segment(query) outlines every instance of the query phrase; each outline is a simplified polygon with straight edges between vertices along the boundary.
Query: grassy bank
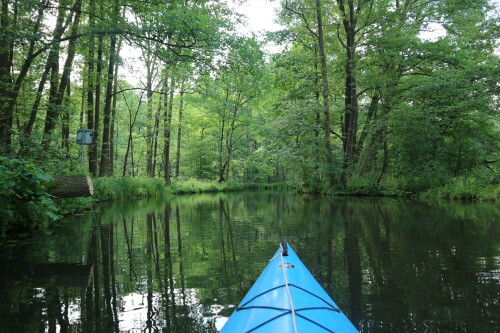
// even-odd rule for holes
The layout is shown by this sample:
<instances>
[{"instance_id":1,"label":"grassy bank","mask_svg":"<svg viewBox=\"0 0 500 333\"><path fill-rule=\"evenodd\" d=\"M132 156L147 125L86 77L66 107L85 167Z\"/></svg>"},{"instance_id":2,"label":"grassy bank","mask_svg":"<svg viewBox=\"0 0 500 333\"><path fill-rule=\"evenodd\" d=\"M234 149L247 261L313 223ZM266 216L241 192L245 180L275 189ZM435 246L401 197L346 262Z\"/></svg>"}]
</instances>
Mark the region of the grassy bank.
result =
<instances>
[{"instance_id":1,"label":"grassy bank","mask_svg":"<svg viewBox=\"0 0 500 333\"><path fill-rule=\"evenodd\" d=\"M170 194L179 194L221 192L229 192L247 190L282 190L295 188L297 184L292 182L284 183L239 183L229 182L219 183L215 181L203 181L194 179L178 180L174 180L170 186L165 186L163 179L159 178L137 177L114 177L110 178L98 178L94 180L94 199L99 201L114 200L123 200L135 198L160 197Z\"/></svg>"},{"instance_id":2,"label":"grassy bank","mask_svg":"<svg viewBox=\"0 0 500 333\"><path fill-rule=\"evenodd\" d=\"M498 202L500 199L500 185L483 184L479 183L473 179L458 179L442 187L434 188L424 192L420 196L421 198L426 199L462 200L489 202Z\"/></svg>"},{"instance_id":3,"label":"grassy bank","mask_svg":"<svg viewBox=\"0 0 500 333\"><path fill-rule=\"evenodd\" d=\"M414 180L388 178L378 186L374 186L371 180L364 178L359 178L351 180L346 188L339 188L330 190L326 192L330 196L368 196L391 197L401 197L418 198L426 200L465 201L496 202L500 202L500 184L498 179L494 173L477 172L467 176L452 178L446 184L442 185L435 181L422 179Z\"/></svg>"}]
</instances>

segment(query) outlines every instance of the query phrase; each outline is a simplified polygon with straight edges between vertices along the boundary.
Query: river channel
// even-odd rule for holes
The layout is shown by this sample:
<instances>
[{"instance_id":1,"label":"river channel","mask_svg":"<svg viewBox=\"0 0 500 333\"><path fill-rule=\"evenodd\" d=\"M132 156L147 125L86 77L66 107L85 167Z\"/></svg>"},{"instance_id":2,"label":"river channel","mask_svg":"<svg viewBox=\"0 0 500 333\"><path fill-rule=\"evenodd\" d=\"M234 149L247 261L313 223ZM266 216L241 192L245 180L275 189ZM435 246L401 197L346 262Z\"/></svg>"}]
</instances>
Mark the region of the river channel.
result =
<instances>
[{"instance_id":1,"label":"river channel","mask_svg":"<svg viewBox=\"0 0 500 333\"><path fill-rule=\"evenodd\" d=\"M277 250L280 241L285 237L313 275L361 332L500 332L500 207L487 204L430 203L390 199L358 198L339 199L304 197L292 193L247 192L227 194L204 194L99 205L95 211L66 220L49 235L43 233L27 240L0 240L0 332L217 332L222 326Z\"/></svg>"}]
</instances>

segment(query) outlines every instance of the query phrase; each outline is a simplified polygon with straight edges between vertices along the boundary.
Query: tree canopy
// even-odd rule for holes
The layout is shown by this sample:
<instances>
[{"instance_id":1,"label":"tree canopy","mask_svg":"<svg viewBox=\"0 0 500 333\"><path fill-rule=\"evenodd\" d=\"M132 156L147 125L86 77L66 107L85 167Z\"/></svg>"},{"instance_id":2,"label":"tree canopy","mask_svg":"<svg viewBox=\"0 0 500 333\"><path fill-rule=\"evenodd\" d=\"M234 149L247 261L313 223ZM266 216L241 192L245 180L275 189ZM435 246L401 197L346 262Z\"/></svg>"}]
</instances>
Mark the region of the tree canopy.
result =
<instances>
[{"instance_id":1,"label":"tree canopy","mask_svg":"<svg viewBox=\"0 0 500 333\"><path fill-rule=\"evenodd\" d=\"M224 0L163 1L153 0L1 0L0 23L0 153L7 158L29 160L50 173L88 172L94 176L143 176L164 178L167 184L189 178L244 182L273 182L293 180L301 183L304 191L358 191L374 193L382 189L395 192L419 192L472 178L479 184L498 186L499 137L498 102L499 63L498 52L498 9L493 1L351 0L282 0L278 20L284 29L268 34L266 41L235 28L239 18ZM93 144L83 147L75 143L77 128L93 130ZM281 51L267 55L263 50L265 41L282 45ZM134 76L131 67L141 69Z\"/></svg>"}]
</instances>

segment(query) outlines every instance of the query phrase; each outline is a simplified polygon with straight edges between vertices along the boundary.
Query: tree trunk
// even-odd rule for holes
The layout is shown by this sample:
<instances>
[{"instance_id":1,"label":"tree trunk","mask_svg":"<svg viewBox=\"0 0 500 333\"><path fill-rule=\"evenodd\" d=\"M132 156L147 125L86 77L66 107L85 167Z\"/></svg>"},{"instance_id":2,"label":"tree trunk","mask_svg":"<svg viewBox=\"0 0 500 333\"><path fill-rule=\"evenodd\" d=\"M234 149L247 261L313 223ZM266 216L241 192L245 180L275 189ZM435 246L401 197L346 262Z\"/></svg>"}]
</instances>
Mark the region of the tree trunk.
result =
<instances>
[{"instance_id":1,"label":"tree trunk","mask_svg":"<svg viewBox=\"0 0 500 333\"><path fill-rule=\"evenodd\" d=\"M225 180L225 163L223 159L224 143L225 128L226 114L226 108L228 103L229 97L229 91L227 88L226 92L225 101L223 110L223 114L221 120L220 140L219 143L219 177L218 182L224 182Z\"/></svg>"},{"instance_id":2,"label":"tree trunk","mask_svg":"<svg viewBox=\"0 0 500 333\"><path fill-rule=\"evenodd\" d=\"M388 163L388 158L389 158L388 154L387 121L387 116L390 111L392 107L392 99L389 97L384 100L382 104L382 115L380 121L381 122L380 127L380 140L383 145L383 153L382 168L378 177L376 181L376 186L379 186L382 179L385 175L387 171Z\"/></svg>"},{"instance_id":3,"label":"tree trunk","mask_svg":"<svg viewBox=\"0 0 500 333\"><path fill-rule=\"evenodd\" d=\"M30 138L40 105L43 93L47 80L48 76L50 72L50 62L48 59L44 71L40 80L34 102L31 110L30 117L24 129L24 137L26 141ZM24 148L27 144L26 142L21 142L21 148L22 154L28 153Z\"/></svg>"},{"instance_id":4,"label":"tree trunk","mask_svg":"<svg viewBox=\"0 0 500 333\"><path fill-rule=\"evenodd\" d=\"M132 144L132 127L129 128L129 133L128 138L126 151L124 156L123 169L122 176L125 177L126 175L128 159L129 154Z\"/></svg>"},{"instance_id":5,"label":"tree trunk","mask_svg":"<svg viewBox=\"0 0 500 333\"><path fill-rule=\"evenodd\" d=\"M75 15L70 34L74 38L69 41L67 53L68 53L66 61L63 70L59 87L57 94L56 103L55 107L62 107L63 105L65 93L70 97L70 77L74 58L76 51L76 36L78 32L81 12L82 2L81 0L77 0L74 7ZM69 151L69 110L63 109L61 115L63 120L62 137L62 144L61 146ZM62 111L56 111L55 116Z\"/></svg>"},{"instance_id":6,"label":"tree trunk","mask_svg":"<svg viewBox=\"0 0 500 333\"><path fill-rule=\"evenodd\" d=\"M50 64L51 70L50 83L49 100L43 133L42 145L44 150L48 150L51 141L51 137L56 124L57 119L59 115L67 85L70 77L72 63L76 52L76 39L71 39L68 46L67 57L61 77L59 75L60 42L56 42L54 47L49 57L52 57ZM66 7L61 6L59 12L55 31L57 35L62 36L64 32L65 28L68 24L63 24ZM71 36L76 36L81 12L81 0L77 0L75 4L75 18L71 30ZM66 18L70 21L73 15L70 15Z\"/></svg>"},{"instance_id":7,"label":"tree trunk","mask_svg":"<svg viewBox=\"0 0 500 333\"><path fill-rule=\"evenodd\" d=\"M152 160L153 158L152 173L154 175L156 175L157 156L158 152L158 147L159 129L160 121L161 109L163 94L163 92L160 96L157 110L155 116L155 122L153 135L154 141L154 146Z\"/></svg>"},{"instance_id":8,"label":"tree trunk","mask_svg":"<svg viewBox=\"0 0 500 333\"><path fill-rule=\"evenodd\" d=\"M109 59L107 76L107 85L106 89L104 113L103 124L103 131L101 151L101 157L99 169L99 176L101 177L110 175L109 174L110 142L112 138L110 137L111 117L112 100L113 92L114 78L115 62L118 55L116 49L116 44L117 40L116 35L112 34L110 37ZM118 0L115 0L115 20L117 20L119 13L119 4Z\"/></svg>"},{"instance_id":9,"label":"tree trunk","mask_svg":"<svg viewBox=\"0 0 500 333\"><path fill-rule=\"evenodd\" d=\"M12 119L15 105L23 82L34 60L37 55L34 51L36 41L34 38L30 40L29 49L18 76L14 84L12 93L7 102L7 107L4 114L5 120L3 122L0 118L0 128L4 125L4 140L2 140L4 144L10 145L12 129ZM46 6L39 5L36 20L32 32L34 36L38 35L43 18L44 11ZM25 146L25 142L26 136L21 141L21 146ZM0 79L0 83L4 81ZM31 127L30 132L31 134Z\"/></svg>"},{"instance_id":10,"label":"tree trunk","mask_svg":"<svg viewBox=\"0 0 500 333\"><path fill-rule=\"evenodd\" d=\"M135 124L140 108L142 104L142 100L143 94L141 94L137 108L135 111L134 115L132 115L132 111L125 97L124 98L125 103L127 107L129 114L129 120L128 139L126 152L124 158L123 171L122 176L125 176L127 171L128 158L129 154L131 155L132 159L132 165L131 169L132 171L132 175L134 174L133 165L133 128Z\"/></svg>"},{"instance_id":11,"label":"tree trunk","mask_svg":"<svg viewBox=\"0 0 500 333\"><path fill-rule=\"evenodd\" d=\"M90 171L93 175L98 176L98 151L99 141L100 119L100 105L102 73L103 49L103 36L99 35L98 41L96 74L95 95L94 117L93 126L93 139L92 150L90 156Z\"/></svg>"},{"instance_id":12,"label":"tree trunk","mask_svg":"<svg viewBox=\"0 0 500 333\"><path fill-rule=\"evenodd\" d=\"M347 0L349 10L347 11L345 7L344 0L338 0L339 8L341 12L343 25L346 36L346 43L343 44L346 50L346 62L345 71L346 75L345 84L345 106L343 132L343 141L344 161L342 179L342 184L346 187L349 170L352 166L356 150L356 139L358 123L358 112L357 91L355 67L356 65L356 41L357 25L356 12L359 8L355 9L354 0Z\"/></svg>"},{"instance_id":13,"label":"tree trunk","mask_svg":"<svg viewBox=\"0 0 500 333\"><path fill-rule=\"evenodd\" d=\"M379 94L372 96L367 116L365 123L361 132L360 138L357 144L356 150L357 150L359 154L363 149L364 143L369 132L371 127L371 123L375 116L378 105L380 98Z\"/></svg>"},{"instance_id":14,"label":"tree trunk","mask_svg":"<svg viewBox=\"0 0 500 333\"><path fill-rule=\"evenodd\" d=\"M330 114L329 97L330 93L329 90L327 66L326 58L324 37L322 15L322 10L320 0L316 0L316 8L318 32L317 33L319 51L321 66L322 88L324 123L324 143L326 151L326 157L328 174L328 178L330 185L334 185L334 179L331 170L333 162L331 148L330 135L331 131Z\"/></svg>"},{"instance_id":15,"label":"tree trunk","mask_svg":"<svg viewBox=\"0 0 500 333\"><path fill-rule=\"evenodd\" d=\"M93 151L96 144L96 132L94 126L94 88L95 78L94 67L95 45L95 41L94 36L90 33L89 39L87 59L87 89L86 93L87 97L86 99L87 103L87 129L94 130L93 137L93 141L90 149L89 160L89 171L95 178L97 175L96 165L93 162L94 153ZM93 30L95 23L94 16L92 12L89 15L89 29ZM89 10L93 11L95 4L95 0L89 0Z\"/></svg>"},{"instance_id":16,"label":"tree trunk","mask_svg":"<svg viewBox=\"0 0 500 333\"><path fill-rule=\"evenodd\" d=\"M8 39L8 31L10 23L9 6L9 0L2 0L1 4L0 21L0 110L7 110L8 105L11 98L12 81L11 72L11 67L9 59L11 53L10 46L11 44ZM0 153L9 151L10 149L12 126L11 127L12 119L12 112L6 112L2 111L0 114Z\"/></svg>"},{"instance_id":17,"label":"tree trunk","mask_svg":"<svg viewBox=\"0 0 500 333\"><path fill-rule=\"evenodd\" d=\"M175 177L178 178L180 173L180 163L181 149L182 127L182 116L184 104L184 81L181 85L180 97L179 116L179 120L177 138L177 143L176 160L175 173Z\"/></svg>"},{"instance_id":18,"label":"tree trunk","mask_svg":"<svg viewBox=\"0 0 500 333\"><path fill-rule=\"evenodd\" d=\"M164 169L164 177L166 186L171 184L170 156L171 136L171 127L173 107L173 99L174 95L175 83L173 76L170 80L170 88L169 95L168 108L165 104L164 125L164 164L165 162ZM167 98L164 100L167 101ZM165 78L166 80L169 78Z\"/></svg>"},{"instance_id":19,"label":"tree trunk","mask_svg":"<svg viewBox=\"0 0 500 333\"><path fill-rule=\"evenodd\" d=\"M153 74L153 62L151 52L147 51L145 55L146 75L146 86L147 108L146 148L146 165L146 172L148 177L154 177L153 168L153 132L151 127L153 120L153 92L152 88Z\"/></svg>"},{"instance_id":20,"label":"tree trunk","mask_svg":"<svg viewBox=\"0 0 500 333\"><path fill-rule=\"evenodd\" d=\"M61 115L62 124L61 135L61 149L65 149L69 154L70 147L69 147L70 125L70 114L69 109L65 107L64 111ZM66 96L69 98L71 95L71 82L69 81L66 88ZM65 104L69 104L68 103L67 99Z\"/></svg>"},{"instance_id":21,"label":"tree trunk","mask_svg":"<svg viewBox=\"0 0 500 333\"><path fill-rule=\"evenodd\" d=\"M53 182L52 180L48 186L48 193L58 198L69 198L87 196L93 196L93 185L91 180L88 175L72 175L70 176L55 176Z\"/></svg>"},{"instance_id":22,"label":"tree trunk","mask_svg":"<svg viewBox=\"0 0 500 333\"><path fill-rule=\"evenodd\" d=\"M115 62L114 75L113 93L112 102L111 119L110 132L110 147L109 168L109 172L112 176L114 173L114 163L115 155L114 151L115 145L114 147L115 135L115 127L116 113L117 99L118 77L119 64ZM121 48L122 42L121 38L118 43L116 54L119 55Z\"/></svg>"}]
</instances>

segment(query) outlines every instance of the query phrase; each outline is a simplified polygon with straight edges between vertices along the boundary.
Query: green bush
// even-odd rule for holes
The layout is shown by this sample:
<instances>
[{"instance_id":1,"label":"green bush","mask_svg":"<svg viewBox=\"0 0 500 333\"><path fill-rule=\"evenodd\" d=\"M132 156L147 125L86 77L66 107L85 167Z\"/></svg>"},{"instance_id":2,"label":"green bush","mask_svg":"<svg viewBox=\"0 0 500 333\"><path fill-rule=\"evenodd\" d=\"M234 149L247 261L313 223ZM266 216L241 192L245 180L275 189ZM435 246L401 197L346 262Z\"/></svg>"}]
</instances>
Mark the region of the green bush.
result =
<instances>
[{"instance_id":1,"label":"green bush","mask_svg":"<svg viewBox=\"0 0 500 333\"><path fill-rule=\"evenodd\" d=\"M0 157L0 227L3 234L10 231L25 231L47 226L48 222L55 220L59 217L56 214L57 208L53 200L46 192L46 185L53 177L36 168L35 164L28 161L17 159L13 159L6 157Z\"/></svg>"}]
</instances>

